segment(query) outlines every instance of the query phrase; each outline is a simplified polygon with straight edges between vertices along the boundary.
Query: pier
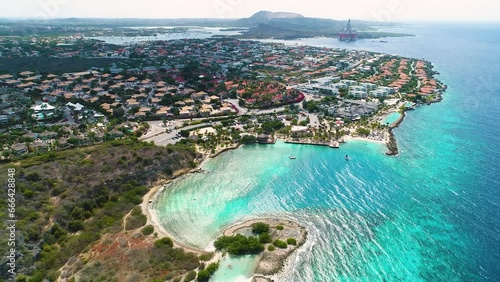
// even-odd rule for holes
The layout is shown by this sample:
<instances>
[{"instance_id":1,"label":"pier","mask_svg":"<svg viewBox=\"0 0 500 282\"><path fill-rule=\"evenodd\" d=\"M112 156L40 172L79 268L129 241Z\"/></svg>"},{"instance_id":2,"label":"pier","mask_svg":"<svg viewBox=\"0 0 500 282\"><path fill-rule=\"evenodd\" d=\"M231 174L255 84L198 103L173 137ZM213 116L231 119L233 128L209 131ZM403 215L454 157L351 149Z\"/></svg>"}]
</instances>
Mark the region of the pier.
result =
<instances>
[{"instance_id":1,"label":"pier","mask_svg":"<svg viewBox=\"0 0 500 282\"><path fill-rule=\"evenodd\" d=\"M339 142L335 141L330 142L330 143L323 142L319 142L301 141L289 140L285 140L285 143L290 144L308 145L319 146L327 146L331 148L339 148Z\"/></svg>"}]
</instances>

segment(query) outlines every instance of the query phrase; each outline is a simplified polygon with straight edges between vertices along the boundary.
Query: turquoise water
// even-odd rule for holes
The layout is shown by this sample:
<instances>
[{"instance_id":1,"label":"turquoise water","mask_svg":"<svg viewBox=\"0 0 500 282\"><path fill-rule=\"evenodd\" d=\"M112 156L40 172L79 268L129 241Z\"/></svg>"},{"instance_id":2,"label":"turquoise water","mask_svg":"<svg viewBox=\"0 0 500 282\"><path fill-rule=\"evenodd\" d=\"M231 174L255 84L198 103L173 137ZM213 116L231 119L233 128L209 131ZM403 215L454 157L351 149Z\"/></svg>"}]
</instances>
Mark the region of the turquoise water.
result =
<instances>
[{"instance_id":1,"label":"turquoise water","mask_svg":"<svg viewBox=\"0 0 500 282\"><path fill-rule=\"evenodd\" d=\"M441 79L449 86L442 103L420 107L408 113L402 125L394 131L400 147L400 156L384 157L385 148L373 143L351 142L339 149L285 144L249 146L225 153L204 166L212 173L191 175L173 185L162 194L155 206L163 223L178 239L189 244L205 248L225 227L248 218L277 215L295 220L308 228L310 238L291 262L293 266L276 280L289 282L310 281L500 281L500 169L498 160L500 156L500 105L499 101L500 85L497 75L500 71L500 58L500 25L479 25L441 24L430 27L422 25L400 31L418 34L415 38L388 39L387 45L369 41L358 41L352 45L332 41L331 47L349 47L429 59L434 63ZM304 42L316 46L319 38ZM296 160L287 159L289 155L296 155ZM344 161L344 154L349 154L350 160Z\"/></svg>"},{"instance_id":2,"label":"turquoise water","mask_svg":"<svg viewBox=\"0 0 500 282\"><path fill-rule=\"evenodd\" d=\"M386 116L383 121L382 124L389 124L389 125L397 121L401 116L401 114L397 112L395 112Z\"/></svg>"},{"instance_id":3,"label":"turquoise water","mask_svg":"<svg viewBox=\"0 0 500 282\"><path fill-rule=\"evenodd\" d=\"M252 255L246 255L248 256L234 257L230 256L221 261L219 268L214 275L210 280L212 282L226 282L230 281L241 282L250 282L252 278L254 269L255 269L258 263L258 256Z\"/></svg>"}]
</instances>

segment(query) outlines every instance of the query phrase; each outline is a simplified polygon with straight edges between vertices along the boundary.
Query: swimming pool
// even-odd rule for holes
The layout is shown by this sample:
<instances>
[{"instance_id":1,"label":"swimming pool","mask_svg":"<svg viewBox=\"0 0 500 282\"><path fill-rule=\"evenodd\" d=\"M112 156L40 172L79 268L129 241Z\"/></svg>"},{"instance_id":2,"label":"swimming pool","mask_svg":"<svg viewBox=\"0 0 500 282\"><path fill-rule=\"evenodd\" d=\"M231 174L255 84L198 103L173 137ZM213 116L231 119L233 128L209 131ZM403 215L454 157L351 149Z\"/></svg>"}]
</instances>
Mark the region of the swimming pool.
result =
<instances>
[{"instance_id":1,"label":"swimming pool","mask_svg":"<svg viewBox=\"0 0 500 282\"><path fill-rule=\"evenodd\" d=\"M394 112L386 116L383 121L382 124L388 124L390 125L397 121L401 116L402 115L398 112Z\"/></svg>"}]
</instances>

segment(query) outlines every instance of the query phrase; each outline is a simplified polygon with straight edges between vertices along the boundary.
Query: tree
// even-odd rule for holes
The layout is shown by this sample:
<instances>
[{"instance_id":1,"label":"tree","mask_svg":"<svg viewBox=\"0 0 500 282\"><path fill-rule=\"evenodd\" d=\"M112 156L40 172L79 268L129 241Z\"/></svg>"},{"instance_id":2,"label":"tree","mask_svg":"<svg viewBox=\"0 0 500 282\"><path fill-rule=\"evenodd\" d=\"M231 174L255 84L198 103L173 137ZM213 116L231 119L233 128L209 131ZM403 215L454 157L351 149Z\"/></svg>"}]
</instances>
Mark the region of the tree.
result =
<instances>
[{"instance_id":1,"label":"tree","mask_svg":"<svg viewBox=\"0 0 500 282\"><path fill-rule=\"evenodd\" d=\"M253 144L257 142L257 138L255 136L251 135L246 135L242 137L241 137L239 141L242 144Z\"/></svg>"},{"instance_id":2,"label":"tree","mask_svg":"<svg viewBox=\"0 0 500 282\"><path fill-rule=\"evenodd\" d=\"M362 128L358 128L356 131L357 134L363 136L367 136L372 132L368 129Z\"/></svg>"},{"instance_id":3,"label":"tree","mask_svg":"<svg viewBox=\"0 0 500 282\"><path fill-rule=\"evenodd\" d=\"M225 250L231 254L235 255L256 254L260 253L264 250L264 246L260 243L258 239L254 237L248 237L238 234L230 237L226 236L222 236L217 239L214 243L215 248L219 250Z\"/></svg>"},{"instance_id":4,"label":"tree","mask_svg":"<svg viewBox=\"0 0 500 282\"><path fill-rule=\"evenodd\" d=\"M113 109L113 116L117 118L123 117L125 114L125 112L123 108L120 107L118 108Z\"/></svg>"},{"instance_id":5,"label":"tree","mask_svg":"<svg viewBox=\"0 0 500 282\"><path fill-rule=\"evenodd\" d=\"M252 233L256 234L260 234L269 232L269 225L261 222L258 222L251 225L252 227Z\"/></svg>"},{"instance_id":6,"label":"tree","mask_svg":"<svg viewBox=\"0 0 500 282\"><path fill-rule=\"evenodd\" d=\"M73 220L68 223L68 231L73 232L71 233L77 232L84 229L84 225L82 220Z\"/></svg>"}]
</instances>

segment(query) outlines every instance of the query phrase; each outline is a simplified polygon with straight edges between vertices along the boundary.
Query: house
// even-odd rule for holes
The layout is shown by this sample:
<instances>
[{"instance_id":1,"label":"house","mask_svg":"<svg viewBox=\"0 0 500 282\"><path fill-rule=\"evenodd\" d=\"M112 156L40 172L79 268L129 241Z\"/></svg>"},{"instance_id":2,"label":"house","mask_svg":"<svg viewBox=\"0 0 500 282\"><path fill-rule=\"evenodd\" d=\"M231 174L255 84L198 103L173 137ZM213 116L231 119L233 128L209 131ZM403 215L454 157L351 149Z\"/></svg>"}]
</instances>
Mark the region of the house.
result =
<instances>
[{"instance_id":1,"label":"house","mask_svg":"<svg viewBox=\"0 0 500 282\"><path fill-rule=\"evenodd\" d=\"M44 152L48 151L50 147L47 143L39 141L36 141L32 143L31 146L35 152Z\"/></svg>"},{"instance_id":2,"label":"house","mask_svg":"<svg viewBox=\"0 0 500 282\"><path fill-rule=\"evenodd\" d=\"M45 131L39 134L39 138L43 139L44 140L52 139L56 137L57 137L58 134L55 132L49 131Z\"/></svg>"},{"instance_id":3,"label":"house","mask_svg":"<svg viewBox=\"0 0 500 282\"><path fill-rule=\"evenodd\" d=\"M313 86L313 90L317 91L321 94L326 95L336 95L340 94L338 88L329 86Z\"/></svg>"},{"instance_id":4,"label":"house","mask_svg":"<svg viewBox=\"0 0 500 282\"><path fill-rule=\"evenodd\" d=\"M258 135L257 140L258 143L265 144L274 144L276 141L271 135L262 133L264 134L262 134Z\"/></svg>"},{"instance_id":5,"label":"house","mask_svg":"<svg viewBox=\"0 0 500 282\"><path fill-rule=\"evenodd\" d=\"M208 95L209 94L203 91L201 91L193 94L191 95L192 99L197 100L203 100L207 99Z\"/></svg>"},{"instance_id":6,"label":"house","mask_svg":"<svg viewBox=\"0 0 500 282\"><path fill-rule=\"evenodd\" d=\"M29 77L35 74L34 72L28 71L24 71L20 73L19 74L19 75L25 77Z\"/></svg>"},{"instance_id":7,"label":"house","mask_svg":"<svg viewBox=\"0 0 500 282\"><path fill-rule=\"evenodd\" d=\"M40 121L52 118L54 114L55 107L54 107L49 104L45 102L41 104L31 107L34 111L33 115L32 113L32 118L38 121Z\"/></svg>"},{"instance_id":8,"label":"house","mask_svg":"<svg viewBox=\"0 0 500 282\"><path fill-rule=\"evenodd\" d=\"M147 66L149 67L145 67L141 70L144 72L150 73L153 74L158 72L158 69L157 68L152 66Z\"/></svg>"},{"instance_id":9,"label":"house","mask_svg":"<svg viewBox=\"0 0 500 282\"><path fill-rule=\"evenodd\" d=\"M67 142L68 138L67 138L62 137L58 139L57 142L59 148L63 149L67 148L71 146L72 145Z\"/></svg>"},{"instance_id":10,"label":"house","mask_svg":"<svg viewBox=\"0 0 500 282\"><path fill-rule=\"evenodd\" d=\"M0 80L9 80L13 78L13 76L9 74L3 74L5 75L0 75Z\"/></svg>"},{"instance_id":11,"label":"house","mask_svg":"<svg viewBox=\"0 0 500 282\"><path fill-rule=\"evenodd\" d=\"M220 112L223 114L229 114L233 113L233 109L231 107L225 106L220 108Z\"/></svg>"},{"instance_id":12,"label":"house","mask_svg":"<svg viewBox=\"0 0 500 282\"><path fill-rule=\"evenodd\" d=\"M75 111L82 111L84 108L84 106L79 103L77 103L75 104L70 102L65 105L69 107L70 107Z\"/></svg>"},{"instance_id":13,"label":"house","mask_svg":"<svg viewBox=\"0 0 500 282\"><path fill-rule=\"evenodd\" d=\"M184 109L179 112L179 116L182 118L187 118L191 116L191 112L187 110Z\"/></svg>"},{"instance_id":14,"label":"house","mask_svg":"<svg viewBox=\"0 0 500 282\"><path fill-rule=\"evenodd\" d=\"M309 134L309 128L306 126L292 126L290 134L291 134L291 136L296 138L299 137L303 137Z\"/></svg>"},{"instance_id":15,"label":"house","mask_svg":"<svg viewBox=\"0 0 500 282\"><path fill-rule=\"evenodd\" d=\"M8 122L8 116L6 115L0 115L0 124L7 124Z\"/></svg>"},{"instance_id":16,"label":"house","mask_svg":"<svg viewBox=\"0 0 500 282\"><path fill-rule=\"evenodd\" d=\"M125 134L122 132L117 130L113 130L109 132L109 135L113 138L118 138L123 136Z\"/></svg>"},{"instance_id":17,"label":"house","mask_svg":"<svg viewBox=\"0 0 500 282\"><path fill-rule=\"evenodd\" d=\"M36 139L40 136L39 135L38 133L30 132L27 133L21 136L25 138Z\"/></svg>"},{"instance_id":18,"label":"house","mask_svg":"<svg viewBox=\"0 0 500 282\"><path fill-rule=\"evenodd\" d=\"M11 146L11 150L15 152L13 153L19 154L23 154L28 152L28 147L23 143L18 143Z\"/></svg>"}]
</instances>

